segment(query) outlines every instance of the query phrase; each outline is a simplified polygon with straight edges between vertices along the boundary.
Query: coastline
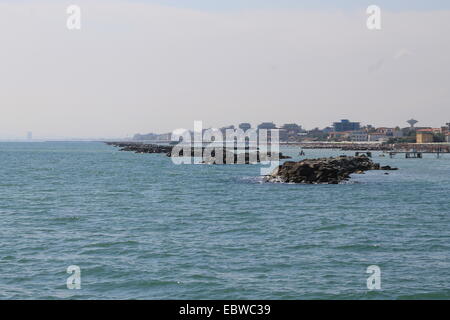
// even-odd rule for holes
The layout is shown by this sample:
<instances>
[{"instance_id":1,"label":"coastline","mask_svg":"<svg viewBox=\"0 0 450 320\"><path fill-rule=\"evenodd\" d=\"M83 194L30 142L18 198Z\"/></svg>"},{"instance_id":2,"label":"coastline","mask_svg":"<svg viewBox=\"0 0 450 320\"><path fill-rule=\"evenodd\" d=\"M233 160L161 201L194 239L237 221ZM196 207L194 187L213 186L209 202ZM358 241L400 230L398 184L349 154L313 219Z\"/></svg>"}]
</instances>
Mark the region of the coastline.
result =
<instances>
[{"instance_id":1,"label":"coastline","mask_svg":"<svg viewBox=\"0 0 450 320\"><path fill-rule=\"evenodd\" d=\"M450 153L450 143L413 143L391 144L385 144L377 142L291 142L280 142L280 145L287 146L297 146L306 149L337 149L345 151L387 151L408 152L412 151L421 152L431 152Z\"/></svg>"}]
</instances>

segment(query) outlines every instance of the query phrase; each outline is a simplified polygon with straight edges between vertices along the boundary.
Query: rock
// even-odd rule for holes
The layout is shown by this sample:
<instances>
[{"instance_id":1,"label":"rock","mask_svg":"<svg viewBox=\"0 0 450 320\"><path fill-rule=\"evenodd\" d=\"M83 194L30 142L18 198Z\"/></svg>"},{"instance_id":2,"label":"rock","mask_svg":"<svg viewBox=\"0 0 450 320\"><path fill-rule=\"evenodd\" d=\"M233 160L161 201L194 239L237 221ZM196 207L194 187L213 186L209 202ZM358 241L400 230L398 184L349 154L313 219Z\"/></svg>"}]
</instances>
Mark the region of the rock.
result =
<instances>
[{"instance_id":1,"label":"rock","mask_svg":"<svg viewBox=\"0 0 450 320\"><path fill-rule=\"evenodd\" d=\"M329 184L336 184L349 179L351 174L356 173L361 174L368 170L380 170L380 165L374 162L363 154L362 156L352 157L342 156L334 158L306 159L298 162L288 161L276 168L270 175L265 177L265 182L303 183L312 184L322 183Z\"/></svg>"},{"instance_id":2,"label":"rock","mask_svg":"<svg viewBox=\"0 0 450 320\"><path fill-rule=\"evenodd\" d=\"M120 149L120 151L127 151L134 152L139 154L152 153L170 153L173 147L171 146L151 144L146 144L135 142L106 142L106 144L121 148Z\"/></svg>"},{"instance_id":3,"label":"rock","mask_svg":"<svg viewBox=\"0 0 450 320\"><path fill-rule=\"evenodd\" d=\"M291 159L292 157L284 155L280 152L279 155L279 159Z\"/></svg>"},{"instance_id":4,"label":"rock","mask_svg":"<svg viewBox=\"0 0 450 320\"><path fill-rule=\"evenodd\" d=\"M251 149L248 147L242 150L242 159L233 148L229 148L223 147L223 157L222 161L215 160L215 152L213 151L211 156L206 155L203 159L203 163L208 164L252 164L259 163L262 161L270 161L274 154L270 153L263 153L258 150L260 149ZM106 144L120 148L120 151L134 152L138 154L150 154L155 153L160 154L164 153L169 157L173 157L173 146L164 145L148 144L137 142L106 142ZM201 151L198 149L202 148L201 154L205 154L205 147L199 147L197 149L191 146L191 157L195 156L196 151ZM278 159L288 159L292 157L283 155L280 151L278 155ZM183 155L183 150L180 150L178 157L190 156L189 155Z\"/></svg>"},{"instance_id":5,"label":"rock","mask_svg":"<svg viewBox=\"0 0 450 320\"><path fill-rule=\"evenodd\" d=\"M382 170L390 171L393 170L398 170L398 168L387 166L383 166L379 168Z\"/></svg>"},{"instance_id":6,"label":"rock","mask_svg":"<svg viewBox=\"0 0 450 320\"><path fill-rule=\"evenodd\" d=\"M232 148L228 148L224 147L222 150L222 160L216 158L216 150L206 151L211 153L210 155L205 153L205 149L204 146L200 152L200 147L196 148L191 147L191 157L195 157L194 156L196 152L203 154L202 164L256 164L262 161L271 161L275 154L269 153L271 152L265 153L261 152L258 150L246 148L240 152ZM184 156L184 152L181 148L178 155L174 155L172 151L166 154L169 157L177 156L180 157ZM288 159L292 157L283 155L282 153L278 153L278 159Z\"/></svg>"}]
</instances>

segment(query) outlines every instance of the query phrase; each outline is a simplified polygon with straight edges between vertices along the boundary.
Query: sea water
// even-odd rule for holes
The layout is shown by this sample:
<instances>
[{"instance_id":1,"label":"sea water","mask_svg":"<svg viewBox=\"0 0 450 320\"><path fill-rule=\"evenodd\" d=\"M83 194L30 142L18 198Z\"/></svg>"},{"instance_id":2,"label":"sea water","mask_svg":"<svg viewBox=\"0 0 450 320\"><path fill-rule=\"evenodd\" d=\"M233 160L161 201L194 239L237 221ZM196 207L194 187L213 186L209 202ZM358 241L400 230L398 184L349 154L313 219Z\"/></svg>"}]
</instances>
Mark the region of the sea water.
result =
<instances>
[{"instance_id":1,"label":"sea water","mask_svg":"<svg viewBox=\"0 0 450 320\"><path fill-rule=\"evenodd\" d=\"M334 185L303 185L262 183L259 165L175 165L163 154L138 154L123 152L102 143L45 142L41 143L0 143L0 299L321 299L391 299L450 298L450 154L438 159L430 154L421 159L407 159L399 155L392 159L374 151L374 161L401 168L386 175L383 171L370 171L363 175L354 175L349 183ZM299 157L299 147L282 147L282 152L295 160L355 153L336 150L305 150L305 157ZM381 290L370 290L367 285L367 267L377 265L381 271ZM68 266L79 266L81 289L67 289Z\"/></svg>"}]
</instances>

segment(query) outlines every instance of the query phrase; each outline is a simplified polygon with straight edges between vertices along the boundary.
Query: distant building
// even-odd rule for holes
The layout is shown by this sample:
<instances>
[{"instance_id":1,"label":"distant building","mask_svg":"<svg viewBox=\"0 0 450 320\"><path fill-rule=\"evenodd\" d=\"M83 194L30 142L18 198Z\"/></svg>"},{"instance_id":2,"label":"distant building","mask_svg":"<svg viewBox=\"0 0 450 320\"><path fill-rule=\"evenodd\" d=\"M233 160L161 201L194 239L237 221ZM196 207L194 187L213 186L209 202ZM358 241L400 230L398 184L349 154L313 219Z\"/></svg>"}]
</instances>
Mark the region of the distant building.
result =
<instances>
[{"instance_id":1,"label":"distant building","mask_svg":"<svg viewBox=\"0 0 450 320\"><path fill-rule=\"evenodd\" d=\"M369 136L367 132L363 130L358 130L360 131L351 131L337 132L333 132L329 133L329 140L340 141L344 141L363 142L367 142Z\"/></svg>"},{"instance_id":2,"label":"distant building","mask_svg":"<svg viewBox=\"0 0 450 320\"><path fill-rule=\"evenodd\" d=\"M329 133L334 132L334 128L332 127L326 127L320 131L324 132L322 133Z\"/></svg>"},{"instance_id":3,"label":"distant building","mask_svg":"<svg viewBox=\"0 0 450 320\"><path fill-rule=\"evenodd\" d=\"M272 122L264 122L260 124L257 127L258 131L260 129L266 129L268 130L273 129L277 129L276 125Z\"/></svg>"},{"instance_id":4,"label":"distant building","mask_svg":"<svg viewBox=\"0 0 450 320\"><path fill-rule=\"evenodd\" d=\"M404 135L403 131L399 128L396 128L393 132L393 137L396 138L400 138L404 136Z\"/></svg>"},{"instance_id":5,"label":"distant building","mask_svg":"<svg viewBox=\"0 0 450 320\"><path fill-rule=\"evenodd\" d=\"M421 129L416 131L416 143L430 143L434 142L433 129Z\"/></svg>"},{"instance_id":6,"label":"distant building","mask_svg":"<svg viewBox=\"0 0 450 320\"><path fill-rule=\"evenodd\" d=\"M244 131L244 132L250 129L251 129L251 124L249 123L240 123L238 127Z\"/></svg>"},{"instance_id":7,"label":"distant building","mask_svg":"<svg viewBox=\"0 0 450 320\"><path fill-rule=\"evenodd\" d=\"M258 136L259 134L259 130L263 129L267 130L267 141L270 142L272 141L272 133L270 130L278 129L274 123L272 122L263 122L257 126ZM279 135L278 138L277 140L279 140Z\"/></svg>"},{"instance_id":8,"label":"distant building","mask_svg":"<svg viewBox=\"0 0 450 320\"><path fill-rule=\"evenodd\" d=\"M350 141L361 142L367 142L368 140L368 133L365 131L350 131L349 134Z\"/></svg>"},{"instance_id":9,"label":"distant building","mask_svg":"<svg viewBox=\"0 0 450 320\"><path fill-rule=\"evenodd\" d=\"M302 129L301 125L295 124L296 123L292 123L288 124L284 124L281 128L282 129L295 131L300 132Z\"/></svg>"},{"instance_id":10,"label":"distant building","mask_svg":"<svg viewBox=\"0 0 450 320\"><path fill-rule=\"evenodd\" d=\"M383 134L387 136L392 136L395 129L391 128L383 127L378 127L380 128L376 128L375 131L376 133Z\"/></svg>"},{"instance_id":11,"label":"distant building","mask_svg":"<svg viewBox=\"0 0 450 320\"><path fill-rule=\"evenodd\" d=\"M171 141L171 139L172 133L166 133L164 134L158 134L156 140L157 141Z\"/></svg>"},{"instance_id":12,"label":"distant building","mask_svg":"<svg viewBox=\"0 0 450 320\"><path fill-rule=\"evenodd\" d=\"M334 141L349 141L350 139L350 132L344 131L346 132L330 132L328 136L328 139Z\"/></svg>"},{"instance_id":13,"label":"distant building","mask_svg":"<svg viewBox=\"0 0 450 320\"><path fill-rule=\"evenodd\" d=\"M291 124L284 124L280 129L279 136L281 141L294 141L298 140L299 134L303 132L302 127L297 124L293 123Z\"/></svg>"},{"instance_id":14,"label":"distant building","mask_svg":"<svg viewBox=\"0 0 450 320\"><path fill-rule=\"evenodd\" d=\"M375 142L384 142L388 141L390 137L385 134L386 133L373 132L368 134L368 141Z\"/></svg>"},{"instance_id":15,"label":"distant building","mask_svg":"<svg viewBox=\"0 0 450 320\"><path fill-rule=\"evenodd\" d=\"M403 131L399 128L380 127L371 132L381 135L385 135L388 138L398 138L403 137Z\"/></svg>"},{"instance_id":16,"label":"distant building","mask_svg":"<svg viewBox=\"0 0 450 320\"><path fill-rule=\"evenodd\" d=\"M418 123L418 121L414 119L409 119L411 120L406 121L410 126L410 128L414 128L414 125Z\"/></svg>"},{"instance_id":17,"label":"distant building","mask_svg":"<svg viewBox=\"0 0 450 320\"><path fill-rule=\"evenodd\" d=\"M220 130L224 136L226 135L226 131L229 130L233 130L233 131L235 130L235 126L233 125L229 125L231 126L228 126L220 128Z\"/></svg>"},{"instance_id":18,"label":"distant building","mask_svg":"<svg viewBox=\"0 0 450 320\"><path fill-rule=\"evenodd\" d=\"M344 119L339 122L337 122L333 123L334 131L337 132L353 131L357 131L361 129L360 124L359 122L351 122L349 121L350 120Z\"/></svg>"},{"instance_id":19,"label":"distant building","mask_svg":"<svg viewBox=\"0 0 450 320\"><path fill-rule=\"evenodd\" d=\"M450 143L450 132L446 134L446 142L449 143Z\"/></svg>"},{"instance_id":20,"label":"distant building","mask_svg":"<svg viewBox=\"0 0 450 320\"><path fill-rule=\"evenodd\" d=\"M132 139L132 140L141 141L156 141L154 142L160 141L164 142L172 140L171 139L171 133L159 134L151 133L147 133L149 134L135 134Z\"/></svg>"},{"instance_id":21,"label":"distant building","mask_svg":"<svg viewBox=\"0 0 450 320\"><path fill-rule=\"evenodd\" d=\"M145 141L146 140L152 141L153 140L157 140L158 136L158 134L150 133L146 134L136 134L133 136L133 140Z\"/></svg>"}]
</instances>

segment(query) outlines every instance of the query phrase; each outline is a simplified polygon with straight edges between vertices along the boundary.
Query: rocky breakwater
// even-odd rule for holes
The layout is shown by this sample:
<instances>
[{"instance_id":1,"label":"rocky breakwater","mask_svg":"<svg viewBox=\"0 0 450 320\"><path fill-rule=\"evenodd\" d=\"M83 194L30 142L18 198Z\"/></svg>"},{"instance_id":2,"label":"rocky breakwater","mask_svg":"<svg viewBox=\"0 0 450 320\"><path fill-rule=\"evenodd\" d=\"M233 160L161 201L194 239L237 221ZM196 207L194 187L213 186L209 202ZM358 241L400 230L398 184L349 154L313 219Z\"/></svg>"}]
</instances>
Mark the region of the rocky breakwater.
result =
<instances>
[{"instance_id":1,"label":"rocky breakwater","mask_svg":"<svg viewBox=\"0 0 450 320\"><path fill-rule=\"evenodd\" d=\"M236 149L223 147L224 148L219 147L212 150L208 150L205 148L195 148L187 148L188 154L184 156L184 150L182 149L174 153L174 149L166 155L172 157L197 157L199 153L203 157L201 163L206 164L256 164L265 161L270 161L274 159L288 159L292 157L284 155L280 152L278 155L270 152L264 153L257 150L246 148L240 151ZM190 156L189 154L190 149Z\"/></svg>"},{"instance_id":2,"label":"rocky breakwater","mask_svg":"<svg viewBox=\"0 0 450 320\"><path fill-rule=\"evenodd\" d=\"M109 145L120 148L120 151L124 151L133 152L141 154L145 154L146 153L151 154L155 153L160 154L165 154L169 157L196 157L198 153L203 156L203 163L208 164L251 164L258 163L262 161L269 161L274 158L274 154L270 153L262 153L258 150L253 151L246 147L243 152L239 154L236 149L223 147L221 151L222 159L216 159L215 153L214 149L209 155L205 147L198 148L190 147L187 148L189 154L185 155L183 153L183 149L179 150L178 154L174 154L174 147L166 145L147 144L138 142L105 142ZM278 159L287 159L291 157L278 153Z\"/></svg>"},{"instance_id":3,"label":"rocky breakwater","mask_svg":"<svg viewBox=\"0 0 450 320\"><path fill-rule=\"evenodd\" d=\"M290 159L291 157L278 153L279 154L269 152L267 153L263 153L259 151L253 152L249 152L239 153L223 149L222 158L223 159L217 158L214 152L211 153L211 156L205 156L203 162L205 164L255 164L260 163L266 161L276 161L284 159Z\"/></svg>"},{"instance_id":4,"label":"rocky breakwater","mask_svg":"<svg viewBox=\"0 0 450 320\"><path fill-rule=\"evenodd\" d=\"M125 151L139 153L163 153L165 154L170 153L173 147L171 146L160 145L152 144L145 144L137 142L106 142L106 144L121 148L120 149L120 151Z\"/></svg>"},{"instance_id":5,"label":"rocky breakwater","mask_svg":"<svg viewBox=\"0 0 450 320\"><path fill-rule=\"evenodd\" d=\"M397 168L392 168L388 166L382 167L378 163L374 163L372 160L365 156L350 157L344 156L333 158L308 159L297 162L288 161L276 168L270 175L265 177L266 182L298 183L313 184L336 184L348 180L353 173L363 173L368 170L397 170Z\"/></svg>"}]
</instances>

